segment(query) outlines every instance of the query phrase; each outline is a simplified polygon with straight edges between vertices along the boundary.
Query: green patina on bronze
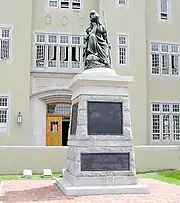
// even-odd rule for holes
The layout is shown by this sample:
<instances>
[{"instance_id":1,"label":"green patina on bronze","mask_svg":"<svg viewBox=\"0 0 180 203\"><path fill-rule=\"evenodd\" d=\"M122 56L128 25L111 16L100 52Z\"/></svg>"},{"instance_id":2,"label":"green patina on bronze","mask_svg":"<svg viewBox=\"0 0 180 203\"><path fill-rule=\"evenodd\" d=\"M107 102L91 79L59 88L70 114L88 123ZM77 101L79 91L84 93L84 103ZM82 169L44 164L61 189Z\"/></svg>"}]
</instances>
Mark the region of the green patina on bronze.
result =
<instances>
[{"instance_id":1,"label":"green patina on bronze","mask_svg":"<svg viewBox=\"0 0 180 203\"><path fill-rule=\"evenodd\" d=\"M85 49L83 55L85 63L85 69L87 69L101 67L111 68L111 63L110 48L111 50L110 43L107 37L107 31L105 27L100 21L99 18L100 20L99 14L95 11L91 11L89 17L90 15L90 24L88 28L86 30L85 45Z\"/></svg>"}]
</instances>

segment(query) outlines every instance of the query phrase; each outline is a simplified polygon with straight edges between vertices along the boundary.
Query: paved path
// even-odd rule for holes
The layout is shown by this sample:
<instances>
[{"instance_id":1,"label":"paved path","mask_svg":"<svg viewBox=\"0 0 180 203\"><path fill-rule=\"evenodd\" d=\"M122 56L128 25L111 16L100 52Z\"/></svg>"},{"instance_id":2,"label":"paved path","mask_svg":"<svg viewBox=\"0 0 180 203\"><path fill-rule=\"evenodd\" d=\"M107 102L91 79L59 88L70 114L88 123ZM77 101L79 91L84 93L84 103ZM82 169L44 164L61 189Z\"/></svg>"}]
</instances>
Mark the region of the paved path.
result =
<instances>
[{"instance_id":1,"label":"paved path","mask_svg":"<svg viewBox=\"0 0 180 203\"><path fill-rule=\"evenodd\" d=\"M3 182L1 189L0 203L28 203L32 202L43 203L98 203L180 203L180 186L173 185L154 180L148 179L144 179L139 181L143 184L147 184L150 189L150 194L140 195L113 195L91 196L71 197L67 197L64 195L62 193L54 183L54 181L48 180L44 180L38 181L34 180L28 181L11 181Z\"/></svg>"}]
</instances>

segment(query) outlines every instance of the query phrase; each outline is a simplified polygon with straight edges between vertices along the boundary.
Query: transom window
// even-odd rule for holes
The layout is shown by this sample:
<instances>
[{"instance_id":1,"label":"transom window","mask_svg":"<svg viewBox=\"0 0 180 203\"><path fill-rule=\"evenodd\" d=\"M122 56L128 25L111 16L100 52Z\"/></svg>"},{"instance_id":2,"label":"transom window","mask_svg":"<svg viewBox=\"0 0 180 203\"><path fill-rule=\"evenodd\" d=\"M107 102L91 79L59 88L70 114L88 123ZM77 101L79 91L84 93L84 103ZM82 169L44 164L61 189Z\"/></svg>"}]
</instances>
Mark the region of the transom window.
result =
<instances>
[{"instance_id":1,"label":"transom window","mask_svg":"<svg viewBox=\"0 0 180 203\"><path fill-rule=\"evenodd\" d=\"M65 103L61 103L57 104L55 103L53 104L48 104L47 107L47 113L50 114L66 115L68 115L68 117L71 113L71 104Z\"/></svg>"},{"instance_id":2,"label":"transom window","mask_svg":"<svg viewBox=\"0 0 180 203\"><path fill-rule=\"evenodd\" d=\"M117 55L119 56L118 61L119 65L124 65L125 67L128 63L128 37L125 35L121 35L119 36L118 37L118 50L119 54Z\"/></svg>"},{"instance_id":3,"label":"transom window","mask_svg":"<svg viewBox=\"0 0 180 203\"><path fill-rule=\"evenodd\" d=\"M155 141L161 141L165 142L180 141L180 103L158 103L154 102L156 103L152 103L151 107L152 115L152 140Z\"/></svg>"},{"instance_id":4,"label":"transom window","mask_svg":"<svg viewBox=\"0 0 180 203\"><path fill-rule=\"evenodd\" d=\"M7 97L0 96L0 134L5 133L7 133L8 127L8 114L9 102L9 98Z\"/></svg>"},{"instance_id":5,"label":"transom window","mask_svg":"<svg viewBox=\"0 0 180 203\"><path fill-rule=\"evenodd\" d=\"M180 75L179 66L180 68L180 45L176 44L157 43L153 42L150 44L151 54L151 73L154 75L171 75L176 76Z\"/></svg>"},{"instance_id":6,"label":"transom window","mask_svg":"<svg viewBox=\"0 0 180 203\"><path fill-rule=\"evenodd\" d=\"M169 16L169 2L170 4L169 0L159 0L160 2L160 19L163 20L168 20Z\"/></svg>"},{"instance_id":7,"label":"transom window","mask_svg":"<svg viewBox=\"0 0 180 203\"><path fill-rule=\"evenodd\" d=\"M60 70L75 69L73 70L80 69L82 66L83 62L82 55L84 46L83 41L83 36L72 35L52 34L37 33L36 36L36 65L35 63L36 68L57 68Z\"/></svg>"},{"instance_id":8,"label":"transom window","mask_svg":"<svg viewBox=\"0 0 180 203\"><path fill-rule=\"evenodd\" d=\"M118 0L118 5L121 6L127 6L128 2L128 0Z\"/></svg>"},{"instance_id":9,"label":"transom window","mask_svg":"<svg viewBox=\"0 0 180 203\"><path fill-rule=\"evenodd\" d=\"M11 30L12 29L3 27L1 28L0 26L0 60L6 60L10 59L10 55L11 41Z\"/></svg>"},{"instance_id":10,"label":"transom window","mask_svg":"<svg viewBox=\"0 0 180 203\"><path fill-rule=\"evenodd\" d=\"M69 9L76 10L80 10L82 5L81 4L81 0L48 0L48 7L53 8Z\"/></svg>"}]
</instances>

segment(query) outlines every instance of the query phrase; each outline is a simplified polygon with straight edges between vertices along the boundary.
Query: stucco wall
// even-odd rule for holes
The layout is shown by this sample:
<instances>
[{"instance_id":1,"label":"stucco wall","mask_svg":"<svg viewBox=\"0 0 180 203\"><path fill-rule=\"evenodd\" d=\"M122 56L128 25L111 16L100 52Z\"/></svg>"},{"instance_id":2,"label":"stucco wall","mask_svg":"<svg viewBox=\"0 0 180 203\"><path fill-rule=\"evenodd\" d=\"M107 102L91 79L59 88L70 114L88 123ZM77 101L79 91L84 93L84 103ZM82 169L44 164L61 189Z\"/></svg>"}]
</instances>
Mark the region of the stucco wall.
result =
<instances>
[{"instance_id":1,"label":"stucco wall","mask_svg":"<svg viewBox=\"0 0 180 203\"><path fill-rule=\"evenodd\" d=\"M67 147L42 147L44 146L36 147L15 147L0 147L0 158L1 162L0 167L0 174L17 174L22 173L23 169L32 169L34 173L42 173L43 168L51 168L53 172L60 172L62 168L66 168L66 159ZM135 146L136 163L136 167L138 172L150 171L150 170L173 169L180 169L180 147L176 146Z\"/></svg>"}]
</instances>

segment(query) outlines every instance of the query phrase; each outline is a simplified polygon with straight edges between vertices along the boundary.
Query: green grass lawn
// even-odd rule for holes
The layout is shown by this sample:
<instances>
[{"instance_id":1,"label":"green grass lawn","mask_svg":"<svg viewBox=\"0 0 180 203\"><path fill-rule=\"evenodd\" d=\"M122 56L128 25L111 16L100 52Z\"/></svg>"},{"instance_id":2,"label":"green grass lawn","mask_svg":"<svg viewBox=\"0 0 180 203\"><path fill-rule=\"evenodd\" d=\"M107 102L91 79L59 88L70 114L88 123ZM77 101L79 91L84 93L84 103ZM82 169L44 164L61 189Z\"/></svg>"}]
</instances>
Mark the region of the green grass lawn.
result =
<instances>
[{"instance_id":1,"label":"green grass lawn","mask_svg":"<svg viewBox=\"0 0 180 203\"><path fill-rule=\"evenodd\" d=\"M145 173L139 173L137 174L139 178L149 178L158 180L166 182L173 184L175 184L180 185L180 171L176 170L170 170L166 171L157 171ZM0 175L0 180L6 181L7 180L28 180L24 178L23 179L22 175ZM34 174L31 179L27 179L30 180L44 180L44 178L42 178L42 174ZM53 173L52 180L58 178L62 177L62 175L58 173Z\"/></svg>"},{"instance_id":2,"label":"green grass lawn","mask_svg":"<svg viewBox=\"0 0 180 203\"><path fill-rule=\"evenodd\" d=\"M180 185L180 170L170 170L166 171L160 171L145 173L139 173L138 176L140 178L150 178L166 182L173 184L175 184Z\"/></svg>"},{"instance_id":3,"label":"green grass lawn","mask_svg":"<svg viewBox=\"0 0 180 203\"><path fill-rule=\"evenodd\" d=\"M27 178L23 178L23 176L21 175L0 175L0 181L11 180L47 180L47 178L42 178L42 174L34 174L33 173L32 178L28 179ZM53 173L51 180L52 178L52 180L58 178L62 177L62 175L57 173ZM49 177L48 179L50 179Z\"/></svg>"}]
</instances>

